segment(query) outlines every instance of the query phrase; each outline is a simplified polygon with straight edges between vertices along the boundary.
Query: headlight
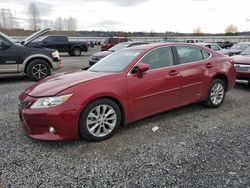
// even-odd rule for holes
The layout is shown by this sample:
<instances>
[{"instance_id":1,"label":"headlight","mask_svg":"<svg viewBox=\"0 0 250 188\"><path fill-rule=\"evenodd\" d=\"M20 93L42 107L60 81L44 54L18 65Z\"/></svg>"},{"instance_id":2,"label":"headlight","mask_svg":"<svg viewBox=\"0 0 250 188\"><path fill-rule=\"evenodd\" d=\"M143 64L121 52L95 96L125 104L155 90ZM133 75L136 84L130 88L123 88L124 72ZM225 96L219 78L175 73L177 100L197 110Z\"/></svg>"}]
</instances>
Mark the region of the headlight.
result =
<instances>
[{"instance_id":1,"label":"headlight","mask_svg":"<svg viewBox=\"0 0 250 188\"><path fill-rule=\"evenodd\" d=\"M73 94L69 94L65 95L52 97L47 97L39 98L31 107L31 109L37 109L53 107L57 106L67 101Z\"/></svg>"},{"instance_id":2,"label":"headlight","mask_svg":"<svg viewBox=\"0 0 250 188\"><path fill-rule=\"evenodd\" d=\"M52 55L53 58L60 58L59 53L57 50L53 52Z\"/></svg>"}]
</instances>

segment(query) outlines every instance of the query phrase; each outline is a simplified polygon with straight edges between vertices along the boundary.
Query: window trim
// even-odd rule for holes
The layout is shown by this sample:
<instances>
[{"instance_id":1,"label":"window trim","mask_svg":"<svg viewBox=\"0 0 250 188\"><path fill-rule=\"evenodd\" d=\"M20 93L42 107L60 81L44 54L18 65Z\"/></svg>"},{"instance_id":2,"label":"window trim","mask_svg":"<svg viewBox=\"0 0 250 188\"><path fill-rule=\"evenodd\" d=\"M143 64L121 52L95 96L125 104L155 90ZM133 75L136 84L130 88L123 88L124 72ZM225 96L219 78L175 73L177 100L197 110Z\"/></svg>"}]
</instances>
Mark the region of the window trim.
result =
<instances>
[{"instance_id":1,"label":"window trim","mask_svg":"<svg viewBox=\"0 0 250 188\"><path fill-rule=\"evenodd\" d=\"M131 73L132 71L147 54L156 49L166 47L170 47L172 51L173 59L174 64L170 66L160 68L146 71L148 72L155 71L162 69L169 68L173 67L180 66L188 64L200 63L201 62L206 61L212 58L213 54L202 48L196 47L197 46L184 45L172 44L174 45L166 46L162 46L152 49L142 56L137 62L128 72L127 76L133 75L135 74ZM210 56L206 59L200 61L196 61L183 64L180 63L180 60L179 55L177 51L176 46L184 46L196 48L200 50L202 50L208 53L209 55ZM203 54L202 55L203 57Z\"/></svg>"},{"instance_id":2,"label":"window trim","mask_svg":"<svg viewBox=\"0 0 250 188\"><path fill-rule=\"evenodd\" d=\"M175 48L176 54L177 57L175 57L179 60L177 62L179 63L175 65L183 65L196 63L206 61L212 58L212 53L208 52L208 51L201 48L195 46L183 45L173 45L174 50ZM197 61L188 62L183 64L180 63L180 58L178 52L176 48L178 46L185 46L195 48L197 49L206 51L209 55L209 57L203 60ZM202 56L203 58L203 53Z\"/></svg>"}]
</instances>

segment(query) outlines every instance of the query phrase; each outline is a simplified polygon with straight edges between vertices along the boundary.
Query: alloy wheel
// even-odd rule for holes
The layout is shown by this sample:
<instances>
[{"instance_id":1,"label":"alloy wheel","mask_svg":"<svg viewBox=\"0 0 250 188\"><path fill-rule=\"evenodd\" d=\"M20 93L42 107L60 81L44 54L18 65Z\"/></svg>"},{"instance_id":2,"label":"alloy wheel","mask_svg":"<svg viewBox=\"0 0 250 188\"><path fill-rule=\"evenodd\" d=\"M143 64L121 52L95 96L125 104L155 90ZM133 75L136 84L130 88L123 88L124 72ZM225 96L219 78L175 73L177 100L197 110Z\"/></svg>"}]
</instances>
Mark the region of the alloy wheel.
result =
<instances>
[{"instance_id":1,"label":"alloy wheel","mask_svg":"<svg viewBox=\"0 0 250 188\"><path fill-rule=\"evenodd\" d=\"M36 65L32 67L32 74L35 78L40 80L42 78L46 77L46 76L48 72L47 67L45 65L41 64L36 64Z\"/></svg>"},{"instance_id":2,"label":"alloy wheel","mask_svg":"<svg viewBox=\"0 0 250 188\"><path fill-rule=\"evenodd\" d=\"M211 90L210 96L211 100L211 102L215 105L219 105L223 100L225 92L224 87L220 82L218 82L214 84Z\"/></svg>"},{"instance_id":3,"label":"alloy wheel","mask_svg":"<svg viewBox=\"0 0 250 188\"><path fill-rule=\"evenodd\" d=\"M114 128L116 124L117 120L117 116L115 111L111 106L102 104L104 105L99 105L92 109L88 115L86 121L87 128L90 134L91 134L96 137L104 137L108 135Z\"/></svg>"}]
</instances>

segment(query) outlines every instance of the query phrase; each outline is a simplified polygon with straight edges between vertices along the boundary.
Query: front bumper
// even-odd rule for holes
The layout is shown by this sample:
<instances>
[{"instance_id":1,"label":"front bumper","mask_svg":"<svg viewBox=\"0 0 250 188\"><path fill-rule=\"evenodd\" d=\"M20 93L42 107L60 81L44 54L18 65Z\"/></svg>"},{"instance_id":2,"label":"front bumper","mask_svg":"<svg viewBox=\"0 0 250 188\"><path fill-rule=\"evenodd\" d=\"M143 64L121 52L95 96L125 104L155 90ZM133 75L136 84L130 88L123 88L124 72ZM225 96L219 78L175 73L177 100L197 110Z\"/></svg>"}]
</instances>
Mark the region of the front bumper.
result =
<instances>
[{"instance_id":1,"label":"front bumper","mask_svg":"<svg viewBox=\"0 0 250 188\"><path fill-rule=\"evenodd\" d=\"M243 84L250 84L250 78L249 80L245 79L237 78L236 81L236 83Z\"/></svg>"},{"instance_id":2,"label":"front bumper","mask_svg":"<svg viewBox=\"0 0 250 188\"><path fill-rule=\"evenodd\" d=\"M63 68L64 66L64 59L60 59L62 58L55 60L53 60L52 64L52 68L53 70L57 70Z\"/></svg>"},{"instance_id":3,"label":"front bumper","mask_svg":"<svg viewBox=\"0 0 250 188\"><path fill-rule=\"evenodd\" d=\"M24 93L20 95L20 103L18 106L19 115L22 125L23 129L27 136L35 139L44 140L72 140L79 139L78 124L80 113L80 107L76 105L65 103L55 107L43 109L31 109L30 107L36 100L36 98L30 97ZM55 129L52 133L51 128Z\"/></svg>"},{"instance_id":4,"label":"front bumper","mask_svg":"<svg viewBox=\"0 0 250 188\"><path fill-rule=\"evenodd\" d=\"M249 65L235 64L236 72L236 82L239 83L246 83L246 84L250 83L250 63Z\"/></svg>"}]
</instances>

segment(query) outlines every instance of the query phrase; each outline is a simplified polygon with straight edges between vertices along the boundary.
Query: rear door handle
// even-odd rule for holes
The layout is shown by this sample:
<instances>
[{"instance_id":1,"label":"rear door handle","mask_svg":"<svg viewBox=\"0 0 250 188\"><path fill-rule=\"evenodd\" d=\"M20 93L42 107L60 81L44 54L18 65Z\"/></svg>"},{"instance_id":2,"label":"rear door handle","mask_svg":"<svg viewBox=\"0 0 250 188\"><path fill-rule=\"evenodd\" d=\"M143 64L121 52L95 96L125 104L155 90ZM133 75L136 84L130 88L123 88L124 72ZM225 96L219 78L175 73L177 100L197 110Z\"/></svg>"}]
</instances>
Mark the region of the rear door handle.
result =
<instances>
[{"instance_id":1,"label":"rear door handle","mask_svg":"<svg viewBox=\"0 0 250 188\"><path fill-rule=\"evenodd\" d=\"M168 75L171 76L175 76L179 74L179 72L175 70L173 70L169 72Z\"/></svg>"},{"instance_id":2,"label":"rear door handle","mask_svg":"<svg viewBox=\"0 0 250 188\"><path fill-rule=\"evenodd\" d=\"M212 68L214 66L210 63L207 63L205 67L208 68Z\"/></svg>"}]
</instances>

